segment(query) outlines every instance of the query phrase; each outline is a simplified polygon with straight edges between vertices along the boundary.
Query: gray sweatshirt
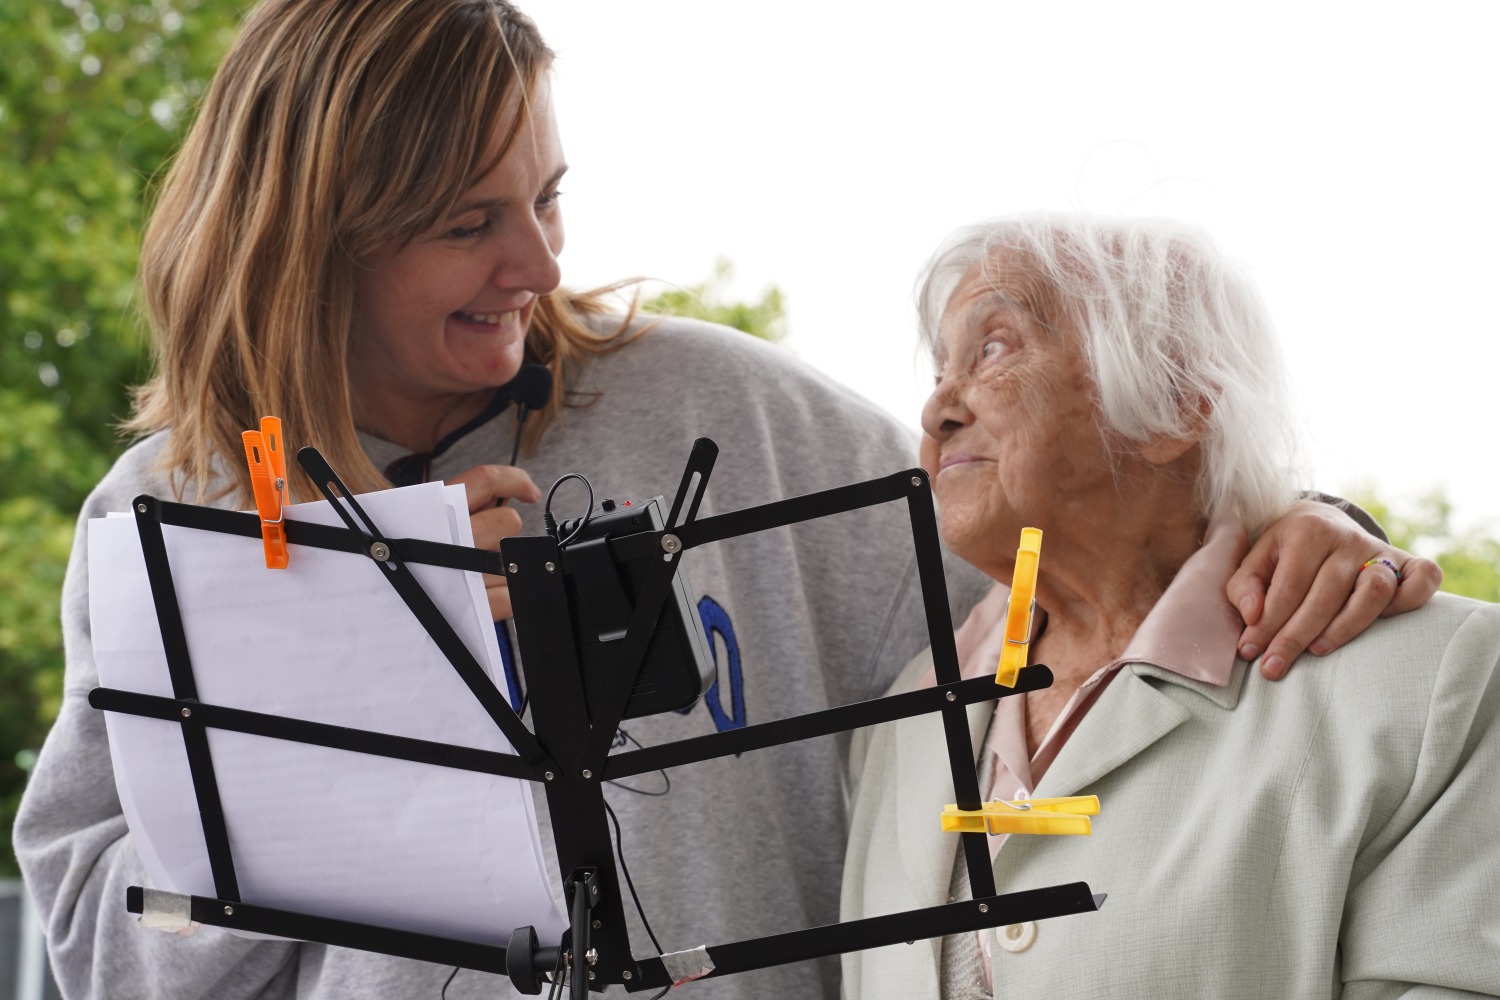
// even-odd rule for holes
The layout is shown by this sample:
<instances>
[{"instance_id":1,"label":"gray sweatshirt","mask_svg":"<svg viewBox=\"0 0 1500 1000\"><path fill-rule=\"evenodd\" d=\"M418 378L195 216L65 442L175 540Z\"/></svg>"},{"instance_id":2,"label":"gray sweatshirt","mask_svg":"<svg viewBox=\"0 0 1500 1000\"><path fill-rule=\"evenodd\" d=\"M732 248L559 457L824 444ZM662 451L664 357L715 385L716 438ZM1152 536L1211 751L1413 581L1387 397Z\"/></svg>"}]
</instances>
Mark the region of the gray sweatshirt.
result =
<instances>
[{"instance_id":1,"label":"gray sweatshirt","mask_svg":"<svg viewBox=\"0 0 1500 1000\"><path fill-rule=\"evenodd\" d=\"M85 703L98 678L91 651L85 536L87 518L124 509L136 494L174 495L154 461L164 441L159 435L131 448L97 487L84 507L62 598L67 664L64 702L26 793L15 831L16 852L44 920L57 978L69 1000L300 998L435 999L452 969L321 945L247 940L206 926L187 938L141 927L124 909L125 887L145 882L114 788L102 716ZM590 360L569 388L600 395L594 405L566 409L524 467L543 490L567 471L586 474L599 497L641 498L674 492L694 438L711 436L722 449L700 517L896 472L914 464L911 435L875 407L773 347L706 324L672 320L619 351ZM626 721L625 738L647 746L877 697L927 641L905 505L898 503L694 549L682 563L710 637L718 675L716 687L691 711ZM845 738L826 738L639 776L605 789L623 828L623 853L657 938L669 952L835 922L846 827ZM837 958L686 984L681 995L703 999L837 997ZM448 478L474 465L507 461L515 425L510 409L462 437L432 462L431 479ZM506 979L462 970L446 992L450 1000L513 995ZM979 574L948 559L950 597L958 621L985 589ZM627 899L633 948L638 958L655 954ZM381 468L404 453L394 444L367 438L370 455ZM521 505L526 534L542 533L540 505Z\"/></svg>"}]
</instances>

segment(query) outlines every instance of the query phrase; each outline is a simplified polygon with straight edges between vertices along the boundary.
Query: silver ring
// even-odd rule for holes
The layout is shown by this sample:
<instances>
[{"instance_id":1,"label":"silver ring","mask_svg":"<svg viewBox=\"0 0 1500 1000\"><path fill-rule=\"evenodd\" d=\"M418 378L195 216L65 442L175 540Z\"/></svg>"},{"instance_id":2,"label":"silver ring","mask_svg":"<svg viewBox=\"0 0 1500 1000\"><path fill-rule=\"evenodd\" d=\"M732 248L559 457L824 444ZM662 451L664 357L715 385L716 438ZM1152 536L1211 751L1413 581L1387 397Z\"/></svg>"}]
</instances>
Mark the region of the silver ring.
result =
<instances>
[{"instance_id":1,"label":"silver ring","mask_svg":"<svg viewBox=\"0 0 1500 1000\"><path fill-rule=\"evenodd\" d=\"M1390 569L1395 576L1398 586L1402 578L1402 574L1400 569L1392 560L1382 557L1376 557L1365 562L1361 568L1361 572L1375 565L1382 565Z\"/></svg>"}]
</instances>

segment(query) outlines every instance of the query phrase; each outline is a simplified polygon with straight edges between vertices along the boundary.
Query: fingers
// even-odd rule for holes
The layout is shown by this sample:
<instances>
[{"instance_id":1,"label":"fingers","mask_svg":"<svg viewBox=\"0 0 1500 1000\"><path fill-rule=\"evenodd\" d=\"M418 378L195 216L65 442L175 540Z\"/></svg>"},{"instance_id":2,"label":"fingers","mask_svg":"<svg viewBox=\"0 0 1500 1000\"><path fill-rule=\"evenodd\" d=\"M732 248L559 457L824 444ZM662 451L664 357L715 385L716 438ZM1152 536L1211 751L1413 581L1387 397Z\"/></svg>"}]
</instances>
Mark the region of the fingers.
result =
<instances>
[{"instance_id":1,"label":"fingers","mask_svg":"<svg viewBox=\"0 0 1500 1000\"><path fill-rule=\"evenodd\" d=\"M510 506L496 506L512 499L533 503L541 499L542 493L525 471L517 467L493 464L473 467L447 480L449 485L462 484L466 489L475 548L498 549L502 539L520 534L522 527L521 515ZM509 618L512 613L507 580L502 576L484 575L483 579L493 620L498 621Z\"/></svg>"},{"instance_id":2,"label":"fingers","mask_svg":"<svg viewBox=\"0 0 1500 1000\"><path fill-rule=\"evenodd\" d=\"M1320 566L1331 549L1325 544L1319 546L1313 538L1300 551L1309 557L1303 558L1283 554L1281 544L1283 535L1272 528L1259 538L1231 579L1229 594L1248 624L1239 641L1240 656L1252 661L1267 650L1311 590ZM1337 609L1338 604L1329 610L1320 625L1332 618ZM1247 604L1254 615L1247 613Z\"/></svg>"},{"instance_id":3,"label":"fingers","mask_svg":"<svg viewBox=\"0 0 1500 1000\"><path fill-rule=\"evenodd\" d=\"M1346 605L1350 595L1349 581L1352 569L1341 560L1331 558L1309 573L1301 561L1282 559L1268 592L1265 616L1258 625L1268 637L1261 663L1262 675L1274 681L1284 676L1293 661L1318 638ZM1374 615L1360 623L1354 634L1366 628Z\"/></svg>"},{"instance_id":4,"label":"fingers","mask_svg":"<svg viewBox=\"0 0 1500 1000\"><path fill-rule=\"evenodd\" d=\"M1383 564L1378 563L1356 571L1353 590L1344 605L1308 647L1315 655L1323 655L1341 646L1367 629L1384 611L1397 591L1396 573ZM1336 592L1348 589L1336 580L1332 585Z\"/></svg>"},{"instance_id":5,"label":"fingers","mask_svg":"<svg viewBox=\"0 0 1500 1000\"><path fill-rule=\"evenodd\" d=\"M526 472L518 467L494 464L473 467L447 480L449 485L460 484L466 487L470 513L494 507L497 503L512 499L533 503L538 502L542 496L541 492Z\"/></svg>"},{"instance_id":6,"label":"fingers","mask_svg":"<svg viewBox=\"0 0 1500 1000\"><path fill-rule=\"evenodd\" d=\"M1397 557L1397 565L1401 567L1401 580L1394 597L1381 613L1383 618L1413 610L1426 604L1437 591L1443 581L1443 571L1434 560L1418 557L1410 557L1403 562ZM1401 550L1393 550L1393 556L1398 557L1405 555Z\"/></svg>"},{"instance_id":7,"label":"fingers","mask_svg":"<svg viewBox=\"0 0 1500 1000\"><path fill-rule=\"evenodd\" d=\"M512 617L512 610L507 581L504 576L494 576L486 574L483 578L493 621L500 621Z\"/></svg>"},{"instance_id":8,"label":"fingers","mask_svg":"<svg viewBox=\"0 0 1500 1000\"><path fill-rule=\"evenodd\" d=\"M1261 656L1261 673L1270 680L1279 679L1306 649L1318 655L1331 652L1365 631L1377 618L1405 612L1427 603L1441 583L1442 575L1436 564L1385 544L1361 530L1343 513L1323 504L1297 504L1289 514L1266 530L1230 581L1226 591L1250 623L1240 637L1239 654L1249 660Z\"/></svg>"},{"instance_id":9,"label":"fingers","mask_svg":"<svg viewBox=\"0 0 1500 1000\"><path fill-rule=\"evenodd\" d=\"M1350 602L1358 568L1381 543L1361 530L1347 515L1326 504L1301 501L1262 534L1230 582L1239 588L1229 595L1253 605L1257 583L1265 592L1259 617L1246 618L1248 625L1239 639L1239 654L1249 660L1261 655L1261 673L1271 680L1284 676L1290 664L1314 641L1319 639ZM1339 626L1340 632L1352 628L1351 635L1363 630L1374 618L1367 615L1368 600L1360 600Z\"/></svg>"},{"instance_id":10,"label":"fingers","mask_svg":"<svg viewBox=\"0 0 1500 1000\"><path fill-rule=\"evenodd\" d=\"M521 533L522 523L521 514L511 507L494 507L474 512L470 515L475 547L483 549L497 549L504 538L515 536Z\"/></svg>"},{"instance_id":11,"label":"fingers","mask_svg":"<svg viewBox=\"0 0 1500 1000\"><path fill-rule=\"evenodd\" d=\"M1236 607L1247 626L1256 626L1264 612L1266 594L1264 581L1271 578L1276 561L1270 554L1274 549L1274 542L1268 542L1269 536L1263 535L1249 552L1240 566L1232 575L1226 586L1226 594L1231 603ZM1264 647L1264 637L1260 644Z\"/></svg>"},{"instance_id":12,"label":"fingers","mask_svg":"<svg viewBox=\"0 0 1500 1000\"><path fill-rule=\"evenodd\" d=\"M1305 597L1268 645L1260 666L1264 677L1274 680L1282 678L1294 660L1306 649L1320 656L1332 651L1366 630L1380 615L1397 590L1395 573L1380 563L1363 572L1348 559L1336 554L1324 562ZM1354 577L1351 591L1350 574Z\"/></svg>"}]
</instances>

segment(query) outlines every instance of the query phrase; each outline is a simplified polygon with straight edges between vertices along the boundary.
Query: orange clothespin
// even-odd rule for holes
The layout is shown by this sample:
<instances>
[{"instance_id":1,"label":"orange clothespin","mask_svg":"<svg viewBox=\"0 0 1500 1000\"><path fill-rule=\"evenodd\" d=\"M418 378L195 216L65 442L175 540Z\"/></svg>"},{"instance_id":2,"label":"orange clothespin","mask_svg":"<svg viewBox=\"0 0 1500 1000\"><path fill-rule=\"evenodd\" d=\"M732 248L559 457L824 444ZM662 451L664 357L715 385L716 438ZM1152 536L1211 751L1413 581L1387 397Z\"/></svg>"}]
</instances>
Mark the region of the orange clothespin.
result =
<instances>
[{"instance_id":1,"label":"orange clothespin","mask_svg":"<svg viewBox=\"0 0 1500 1000\"><path fill-rule=\"evenodd\" d=\"M1100 808L1099 798L1091 795L1054 798L1042 798L1026 800L1001 800L984 802L977 811L961 811L953 804L948 804L941 815L942 830L957 832L987 832L991 834L1091 835L1091 816L1098 815Z\"/></svg>"},{"instance_id":2,"label":"orange clothespin","mask_svg":"<svg viewBox=\"0 0 1500 1000\"><path fill-rule=\"evenodd\" d=\"M279 418L267 416L261 419L259 430L246 430L242 435L257 510L260 517L266 568L281 569L288 567L288 555L284 527L284 513L288 492L281 423Z\"/></svg>"},{"instance_id":3,"label":"orange clothespin","mask_svg":"<svg viewBox=\"0 0 1500 1000\"><path fill-rule=\"evenodd\" d=\"M997 669L996 684L1013 688L1016 684L1020 670L1026 665L1035 607L1035 597L1042 533L1039 528L1023 528L1008 605L1004 641Z\"/></svg>"}]
</instances>

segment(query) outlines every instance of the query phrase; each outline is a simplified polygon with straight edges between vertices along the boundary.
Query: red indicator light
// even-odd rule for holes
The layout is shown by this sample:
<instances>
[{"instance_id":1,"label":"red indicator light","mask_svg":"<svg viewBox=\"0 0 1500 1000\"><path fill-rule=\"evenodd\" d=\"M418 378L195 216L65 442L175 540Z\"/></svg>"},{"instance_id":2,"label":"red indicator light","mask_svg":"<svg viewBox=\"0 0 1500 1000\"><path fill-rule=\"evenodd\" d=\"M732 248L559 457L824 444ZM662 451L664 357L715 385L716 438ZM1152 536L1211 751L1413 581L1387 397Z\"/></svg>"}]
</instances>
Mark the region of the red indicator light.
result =
<instances>
[{"instance_id":1,"label":"red indicator light","mask_svg":"<svg viewBox=\"0 0 1500 1000\"><path fill-rule=\"evenodd\" d=\"M630 506L631 502L627 500L623 502L625 507L626 506Z\"/></svg>"}]
</instances>

